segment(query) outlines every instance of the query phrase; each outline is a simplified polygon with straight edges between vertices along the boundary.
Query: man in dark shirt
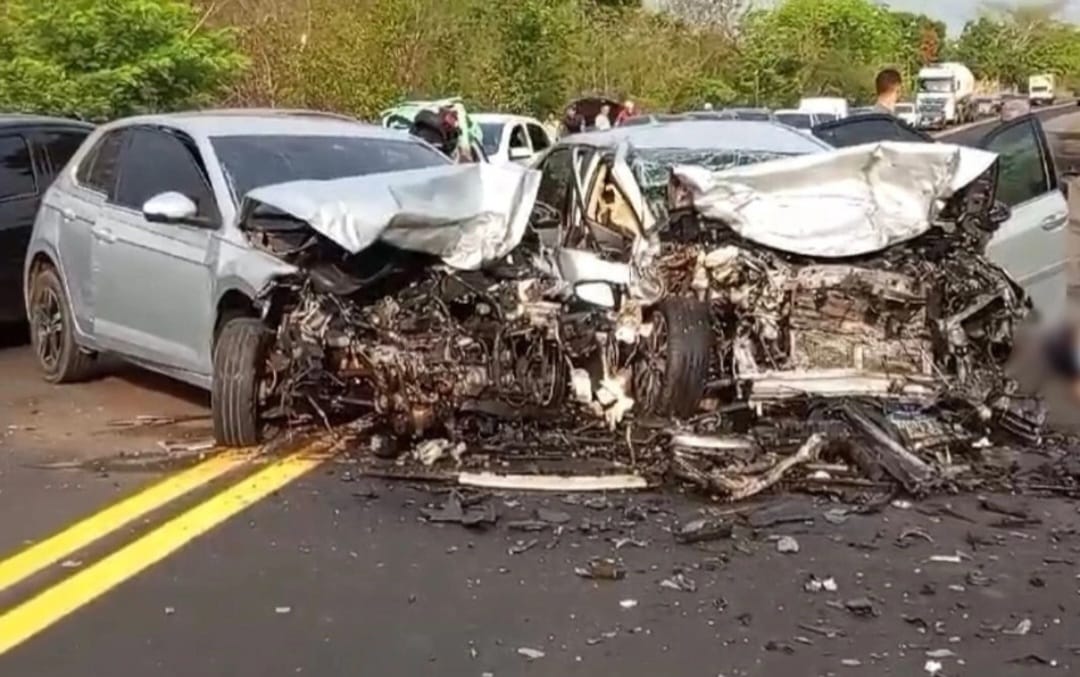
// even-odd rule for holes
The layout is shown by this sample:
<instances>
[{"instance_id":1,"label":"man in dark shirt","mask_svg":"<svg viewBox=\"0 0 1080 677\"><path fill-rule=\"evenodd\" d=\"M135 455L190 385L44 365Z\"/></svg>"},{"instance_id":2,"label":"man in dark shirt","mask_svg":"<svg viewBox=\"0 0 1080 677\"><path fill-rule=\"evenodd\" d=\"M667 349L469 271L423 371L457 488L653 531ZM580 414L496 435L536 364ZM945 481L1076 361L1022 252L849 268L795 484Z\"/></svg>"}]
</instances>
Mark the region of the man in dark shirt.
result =
<instances>
[{"instance_id":1,"label":"man in dark shirt","mask_svg":"<svg viewBox=\"0 0 1080 677\"><path fill-rule=\"evenodd\" d=\"M896 104L901 99L903 81L901 75L897 70L890 68L879 72L875 80L877 99L874 107L874 111L894 114Z\"/></svg>"}]
</instances>

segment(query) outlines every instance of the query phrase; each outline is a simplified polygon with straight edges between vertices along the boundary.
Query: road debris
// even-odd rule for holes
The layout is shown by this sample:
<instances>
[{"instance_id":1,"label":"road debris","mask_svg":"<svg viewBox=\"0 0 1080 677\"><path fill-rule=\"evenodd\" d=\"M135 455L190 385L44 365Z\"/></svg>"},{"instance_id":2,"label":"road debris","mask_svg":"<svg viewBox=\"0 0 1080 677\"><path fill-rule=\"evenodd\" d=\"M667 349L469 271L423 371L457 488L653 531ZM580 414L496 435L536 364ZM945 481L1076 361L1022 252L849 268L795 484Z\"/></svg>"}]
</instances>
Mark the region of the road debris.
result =
<instances>
[{"instance_id":1,"label":"road debris","mask_svg":"<svg viewBox=\"0 0 1080 677\"><path fill-rule=\"evenodd\" d=\"M862 618L872 618L877 617L879 613L871 600L865 597L850 599L844 603L844 607L853 615Z\"/></svg>"},{"instance_id":2,"label":"road debris","mask_svg":"<svg viewBox=\"0 0 1080 677\"><path fill-rule=\"evenodd\" d=\"M545 652L537 649L525 647L517 648L517 653L522 656L531 661L541 659L545 657Z\"/></svg>"},{"instance_id":3,"label":"road debris","mask_svg":"<svg viewBox=\"0 0 1080 677\"><path fill-rule=\"evenodd\" d=\"M625 599L621 600L619 604L621 608L627 610L632 609L638 606L638 601L634 599Z\"/></svg>"},{"instance_id":4,"label":"road debris","mask_svg":"<svg viewBox=\"0 0 1080 677\"><path fill-rule=\"evenodd\" d=\"M684 592L688 592L692 593L697 591L697 585L695 581L687 577L680 572L669 578L662 580L659 584L661 588Z\"/></svg>"},{"instance_id":5,"label":"road debris","mask_svg":"<svg viewBox=\"0 0 1080 677\"><path fill-rule=\"evenodd\" d=\"M789 536L782 536L777 541L776 548L779 553L786 554L797 554L800 550L799 542L793 537Z\"/></svg>"},{"instance_id":6,"label":"road debris","mask_svg":"<svg viewBox=\"0 0 1080 677\"><path fill-rule=\"evenodd\" d=\"M819 579L811 574L804 584L804 591L812 593L818 593L823 591L832 593L837 592L838 586L834 578Z\"/></svg>"},{"instance_id":7,"label":"road debris","mask_svg":"<svg viewBox=\"0 0 1080 677\"><path fill-rule=\"evenodd\" d=\"M722 539L732 538L733 529L731 524L721 520L708 518L702 518L689 521L678 527L674 534L676 541L683 544L692 544Z\"/></svg>"},{"instance_id":8,"label":"road debris","mask_svg":"<svg viewBox=\"0 0 1080 677\"><path fill-rule=\"evenodd\" d=\"M1025 636L1030 633L1033 626L1031 619L1025 618L1020 621L1012 628L1002 630L1002 634L1014 636Z\"/></svg>"},{"instance_id":9,"label":"road debris","mask_svg":"<svg viewBox=\"0 0 1080 677\"><path fill-rule=\"evenodd\" d=\"M445 502L437 507L426 507L421 509L421 513L428 522L435 523L455 523L466 527L477 528L497 523L497 515L493 505L484 502L484 497L478 497L471 499L467 499L457 491L452 491Z\"/></svg>"},{"instance_id":10,"label":"road debris","mask_svg":"<svg viewBox=\"0 0 1080 677\"><path fill-rule=\"evenodd\" d=\"M613 581L625 579L626 574L626 570L620 563L613 559L607 558L593 558L583 567L577 567L573 570L577 576L588 579L597 580L605 580Z\"/></svg>"}]
</instances>

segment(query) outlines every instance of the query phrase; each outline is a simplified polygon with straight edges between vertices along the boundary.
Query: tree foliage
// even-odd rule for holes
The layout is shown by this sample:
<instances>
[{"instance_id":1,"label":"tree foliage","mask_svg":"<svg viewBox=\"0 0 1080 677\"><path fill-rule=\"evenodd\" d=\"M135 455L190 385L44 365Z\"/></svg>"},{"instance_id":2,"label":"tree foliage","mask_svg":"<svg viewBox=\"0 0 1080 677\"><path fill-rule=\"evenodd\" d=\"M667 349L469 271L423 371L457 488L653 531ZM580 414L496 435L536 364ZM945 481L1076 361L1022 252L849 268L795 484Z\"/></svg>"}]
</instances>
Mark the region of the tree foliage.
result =
<instances>
[{"instance_id":1,"label":"tree foliage","mask_svg":"<svg viewBox=\"0 0 1080 677\"><path fill-rule=\"evenodd\" d=\"M176 0L3 0L0 16L0 109L28 112L44 112L94 119L205 103L225 87L243 64L243 57L233 50L227 31L201 29L199 15L188 3Z\"/></svg>"},{"instance_id":2,"label":"tree foliage","mask_svg":"<svg viewBox=\"0 0 1080 677\"><path fill-rule=\"evenodd\" d=\"M969 23L958 40L948 40L944 24L924 15L893 11L877 0L662 0L663 12L646 11L636 0L199 0L0 0L0 107L96 117L206 104L294 106L337 110L370 118L400 99L460 95L478 108L547 114L585 92L631 97L648 109L659 110L730 104L791 105L804 95L841 95L859 103L871 100L874 75L883 67L897 67L912 84L921 66L947 58L967 62L980 77L1021 85L1032 72L1080 73L1080 37L1075 26L1058 21L1063 0L988 6L985 15Z\"/></svg>"}]
</instances>

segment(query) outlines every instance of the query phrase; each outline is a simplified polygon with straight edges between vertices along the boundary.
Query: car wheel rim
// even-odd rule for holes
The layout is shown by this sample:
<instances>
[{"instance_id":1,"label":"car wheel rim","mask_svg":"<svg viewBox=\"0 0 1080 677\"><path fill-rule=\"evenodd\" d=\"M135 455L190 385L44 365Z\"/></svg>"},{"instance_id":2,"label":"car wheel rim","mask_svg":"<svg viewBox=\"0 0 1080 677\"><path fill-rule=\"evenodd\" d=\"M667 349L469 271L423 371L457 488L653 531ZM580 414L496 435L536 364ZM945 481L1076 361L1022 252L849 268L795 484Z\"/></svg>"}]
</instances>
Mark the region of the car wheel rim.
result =
<instances>
[{"instance_id":1,"label":"car wheel rim","mask_svg":"<svg viewBox=\"0 0 1080 677\"><path fill-rule=\"evenodd\" d=\"M63 332L63 317L59 297L53 289L45 289L40 291L35 305L33 322L34 342L38 358L43 366L50 371L54 370L59 363L61 357Z\"/></svg>"},{"instance_id":2,"label":"car wheel rim","mask_svg":"<svg viewBox=\"0 0 1080 677\"><path fill-rule=\"evenodd\" d=\"M667 370L668 328L665 316L661 313L655 313L652 319L652 330L646 341L645 357L635 372L635 394L637 399L647 402L657 402L664 384Z\"/></svg>"}]
</instances>

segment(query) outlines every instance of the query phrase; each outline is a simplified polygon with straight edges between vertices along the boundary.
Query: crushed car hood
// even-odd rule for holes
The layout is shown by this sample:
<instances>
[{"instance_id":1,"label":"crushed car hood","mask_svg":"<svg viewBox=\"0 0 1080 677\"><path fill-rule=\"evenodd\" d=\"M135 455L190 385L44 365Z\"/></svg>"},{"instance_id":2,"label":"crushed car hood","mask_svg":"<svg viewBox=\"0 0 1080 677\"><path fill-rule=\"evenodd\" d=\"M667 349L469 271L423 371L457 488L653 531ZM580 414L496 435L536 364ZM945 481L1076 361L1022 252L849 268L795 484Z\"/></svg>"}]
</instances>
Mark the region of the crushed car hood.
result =
<instances>
[{"instance_id":1,"label":"crushed car hood","mask_svg":"<svg viewBox=\"0 0 1080 677\"><path fill-rule=\"evenodd\" d=\"M250 213L262 204L297 218L354 255L380 240L401 249L435 255L454 268L473 270L505 256L518 244L525 232L540 182L540 172L513 165L499 166L482 163L444 166L323 181L298 181L262 187L248 193L241 213Z\"/></svg>"},{"instance_id":2,"label":"crushed car hood","mask_svg":"<svg viewBox=\"0 0 1080 677\"><path fill-rule=\"evenodd\" d=\"M997 159L994 153L944 144L881 142L713 172L698 166L678 166L672 169L674 178L689 192L693 208L706 218L724 222L741 236L764 246L806 256L834 258L864 255L916 237L930 230L943 200L981 176Z\"/></svg>"}]
</instances>

